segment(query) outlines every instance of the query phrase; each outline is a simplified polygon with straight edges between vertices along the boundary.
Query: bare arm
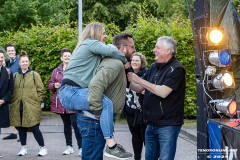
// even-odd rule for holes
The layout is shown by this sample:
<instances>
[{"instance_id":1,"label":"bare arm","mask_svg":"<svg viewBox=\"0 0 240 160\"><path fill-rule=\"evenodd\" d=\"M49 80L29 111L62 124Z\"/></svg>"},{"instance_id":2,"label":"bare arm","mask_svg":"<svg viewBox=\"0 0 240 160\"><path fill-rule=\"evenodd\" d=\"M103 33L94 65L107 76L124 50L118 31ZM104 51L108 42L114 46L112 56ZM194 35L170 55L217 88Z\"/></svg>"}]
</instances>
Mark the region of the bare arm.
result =
<instances>
[{"instance_id":1,"label":"bare arm","mask_svg":"<svg viewBox=\"0 0 240 160\"><path fill-rule=\"evenodd\" d=\"M140 85L136 83L132 82L131 82L129 86L130 89L136 91L134 92L140 93L144 90L144 89L145 88Z\"/></svg>"},{"instance_id":2,"label":"bare arm","mask_svg":"<svg viewBox=\"0 0 240 160\"><path fill-rule=\"evenodd\" d=\"M163 98L166 98L172 91L172 89L164 85L156 85L147 81L143 79L142 79L135 74L133 73L128 73L128 80L131 82L130 87L132 89L136 91L137 92L141 92L144 88L148 90L152 93Z\"/></svg>"}]
</instances>

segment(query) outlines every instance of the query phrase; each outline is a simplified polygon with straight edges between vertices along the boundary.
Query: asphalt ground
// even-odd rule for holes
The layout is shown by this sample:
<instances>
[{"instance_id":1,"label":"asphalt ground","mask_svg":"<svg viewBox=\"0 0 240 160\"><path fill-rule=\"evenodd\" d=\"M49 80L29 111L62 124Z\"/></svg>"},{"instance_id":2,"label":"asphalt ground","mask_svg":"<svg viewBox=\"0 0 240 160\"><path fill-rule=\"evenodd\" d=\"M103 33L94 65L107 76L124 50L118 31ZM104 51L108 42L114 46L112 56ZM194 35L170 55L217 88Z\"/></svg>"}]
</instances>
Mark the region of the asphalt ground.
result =
<instances>
[{"instance_id":1,"label":"asphalt ground","mask_svg":"<svg viewBox=\"0 0 240 160\"><path fill-rule=\"evenodd\" d=\"M59 116L55 115L46 115L42 117L40 128L43 134L45 145L48 150L48 155L42 157L38 157L37 155L39 151L39 147L31 132L27 134L27 144L28 154L25 156L17 156L17 155L21 148L20 141L18 143L16 139L12 140L3 140L1 139L11 133L11 128L6 128L2 129L2 133L0 135L0 153L2 156L1 160L62 160L78 160L82 157L78 156L78 152L75 136L73 131L73 147L75 152L70 155L62 155L62 153L66 148L65 140L63 132L63 125L62 121ZM176 153L175 160L197 160L196 133L196 127L183 127L179 136L178 140L177 149ZM128 151L133 153L131 141L131 135L128 128L127 124L121 123L116 123L115 130L115 136L117 141ZM142 159L144 160L145 153L143 148ZM110 160L113 158L104 157L104 160Z\"/></svg>"}]
</instances>

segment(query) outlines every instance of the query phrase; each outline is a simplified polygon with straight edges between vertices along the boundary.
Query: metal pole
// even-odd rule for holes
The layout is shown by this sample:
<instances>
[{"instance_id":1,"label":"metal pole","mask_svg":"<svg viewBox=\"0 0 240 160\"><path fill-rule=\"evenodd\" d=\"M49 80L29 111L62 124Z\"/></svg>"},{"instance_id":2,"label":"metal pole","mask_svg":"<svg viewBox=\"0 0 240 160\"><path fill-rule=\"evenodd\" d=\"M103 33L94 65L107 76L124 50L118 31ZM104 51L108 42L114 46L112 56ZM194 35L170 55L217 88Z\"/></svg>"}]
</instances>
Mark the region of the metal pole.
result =
<instances>
[{"instance_id":1,"label":"metal pole","mask_svg":"<svg viewBox=\"0 0 240 160\"><path fill-rule=\"evenodd\" d=\"M78 0L78 39L79 39L82 32L82 0Z\"/></svg>"},{"instance_id":2,"label":"metal pole","mask_svg":"<svg viewBox=\"0 0 240 160\"><path fill-rule=\"evenodd\" d=\"M207 149L209 148L208 141L208 133L207 126L208 116L208 112L206 102L206 94L204 93L203 86L203 77L204 69L203 64L202 53L204 49L204 46L201 46L200 39L199 31L201 27L206 27L207 18L206 15L206 1L208 0L194 0L194 17L192 17L191 22L193 31L194 39L195 59L195 63L196 67L195 71L196 75L197 98L197 149ZM207 154L203 154L203 153L197 150L197 159L200 160L207 160ZM190 1L188 0L188 7L190 3ZM193 24L192 22L193 19Z\"/></svg>"}]
</instances>

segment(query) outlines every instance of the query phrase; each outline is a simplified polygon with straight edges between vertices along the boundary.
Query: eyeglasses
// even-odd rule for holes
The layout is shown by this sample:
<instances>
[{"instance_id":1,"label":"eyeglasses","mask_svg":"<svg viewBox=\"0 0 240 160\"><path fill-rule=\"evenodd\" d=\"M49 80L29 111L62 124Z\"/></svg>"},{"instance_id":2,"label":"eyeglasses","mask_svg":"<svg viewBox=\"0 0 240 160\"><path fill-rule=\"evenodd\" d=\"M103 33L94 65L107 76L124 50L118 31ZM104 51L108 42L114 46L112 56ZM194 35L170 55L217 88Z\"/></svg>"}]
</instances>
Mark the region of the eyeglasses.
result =
<instances>
[{"instance_id":1,"label":"eyeglasses","mask_svg":"<svg viewBox=\"0 0 240 160\"><path fill-rule=\"evenodd\" d=\"M128 46L132 48L133 49L135 49L135 45L131 46L129 45L125 45L123 46Z\"/></svg>"}]
</instances>

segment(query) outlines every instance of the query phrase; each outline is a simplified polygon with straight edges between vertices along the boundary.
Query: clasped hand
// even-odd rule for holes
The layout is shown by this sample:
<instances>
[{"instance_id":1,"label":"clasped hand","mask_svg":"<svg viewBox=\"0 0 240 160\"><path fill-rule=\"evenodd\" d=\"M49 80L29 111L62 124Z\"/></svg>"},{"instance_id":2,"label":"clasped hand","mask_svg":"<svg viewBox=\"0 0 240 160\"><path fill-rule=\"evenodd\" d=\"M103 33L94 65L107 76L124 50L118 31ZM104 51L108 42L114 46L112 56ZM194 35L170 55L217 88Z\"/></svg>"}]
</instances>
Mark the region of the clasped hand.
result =
<instances>
[{"instance_id":1,"label":"clasped hand","mask_svg":"<svg viewBox=\"0 0 240 160\"><path fill-rule=\"evenodd\" d=\"M131 82L137 83L138 84L140 79L142 79L135 74L136 73L130 72L129 72L127 76L128 77L128 81Z\"/></svg>"}]
</instances>

